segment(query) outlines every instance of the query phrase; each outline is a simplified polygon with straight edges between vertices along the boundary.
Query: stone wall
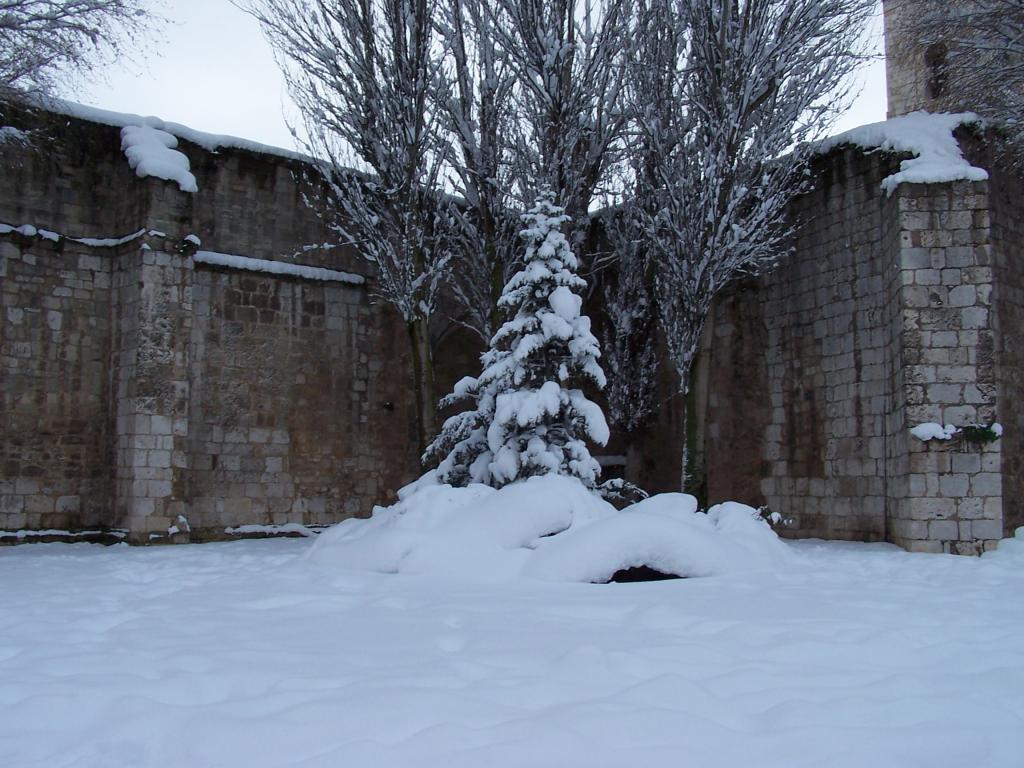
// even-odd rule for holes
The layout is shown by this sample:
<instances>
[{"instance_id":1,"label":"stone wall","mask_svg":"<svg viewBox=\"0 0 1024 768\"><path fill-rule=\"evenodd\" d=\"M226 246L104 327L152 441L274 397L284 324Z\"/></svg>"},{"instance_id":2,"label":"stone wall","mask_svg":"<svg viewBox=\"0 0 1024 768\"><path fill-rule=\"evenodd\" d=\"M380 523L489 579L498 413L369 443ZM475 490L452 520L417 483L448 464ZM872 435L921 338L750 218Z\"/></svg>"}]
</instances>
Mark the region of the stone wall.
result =
<instances>
[{"instance_id":1,"label":"stone wall","mask_svg":"<svg viewBox=\"0 0 1024 768\"><path fill-rule=\"evenodd\" d=\"M816 189L795 202L793 211L798 227L793 253L760 282L747 282L717 302L710 359L711 382L705 445L710 503L733 497L780 512L787 520L783 535L891 541L914 551L976 553L994 546L1020 520L1015 469L1022 457L1018 426L1022 360L1014 336L1024 317L1024 269L1013 257L1020 219L1019 196L1009 177L997 176L997 203L990 200L989 182L901 185L891 197L881 191L881 180L898 168L898 158L848 149L818 160ZM966 439L920 441L910 429L922 423L989 426L999 417L1011 422L1005 439L981 445Z\"/></svg>"},{"instance_id":2,"label":"stone wall","mask_svg":"<svg viewBox=\"0 0 1024 768\"><path fill-rule=\"evenodd\" d=\"M36 237L13 236L0 241L0 431L0 529L63 529L73 522L78 527L93 528L109 521L111 487L109 443L112 425L108 410L111 330L112 273L110 261L71 247L59 249L52 243Z\"/></svg>"},{"instance_id":3,"label":"stone wall","mask_svg":"<svg viewBox=\"0 0 1024 768\"><path fill-rule=\"evenodd\" d=\"M0 529L119 530L139 542L218 538L243 525L324 524L368 512L416 474L414 411L404 328L395 314L371 300L366 275L322 281L212 265L196 257L195 234L210 251L358 272L364 266L350 249L321 247L331 233L303 203L302 161L225 146L215 153L184 142L200 191L186 195L174 183L134 177L120 151L118 128L49 115L42 117L44 141L34 153L0 157L9 171L0 184L0 224L43 227L0 233L0 395ZM617 437L609 452L626 454L626 474L653 491L678 488L684 407L707 474L706 502L733 499L772 508L787 519L783 535L897 542L911 550L973 553L988 548L1023 521L1024 408L1020 407L1024 356L1015 340L1024 318L1024 272L1016 256L1021 238L1020 181L989 160L991 182L904 185L887 197L880 183L899 166L900 157L842 147L815 161L816 188L794 202L794 249L768 277L739 283L716 303L698 366L696 396L685 403L662 377L657 420L642 433ZM998 417L1008 428L1004 439L981 446L963 439L922 442L909 433L917 423L988 424ZM453 331L438 347L438 391L443 392L474 363L477 340Z\"/></svg>"},{"instance_id":4,"label":"stone wall","mask_svg":"<svg viewBox=\"0 0 1024 768\"><path fill-rule=\"evenodd\" d=\"M989 187L993 287L991 303L996 322L995 329L997 418L1006 429L1001 443L1001 460L1003 519L1002 536L1012 536L1016 528L1024 525L1024 344L1020 335L1024 329L1024 266L1021 258L1024 241L1024 181L996 155L988 164L992 171Z\"/></svg>"},{"instance_id":5,"label":"stone wall","mask_svg":"<svg viewBox=\"0 0 1024 768\"><path fill-rule=\"evenodd\" d=\"M415 436L401 406L406 400L408 384L388 361L403 359L405 339L403 326L371 308L364 288L337 283L322 283L204 268L197 271L193 288L194 314L190 343L188 456L191 460L188 495L192 501L192 525L216 533L216 527L296 522L323 525L354 515L368 515L372 503L387 498L409 479L415 456Z\"/></svg>"},{"instance_id":6,"label":"stone wall","mask_svg":"<svg viewBox=\"0 0 1024 768\"><path fill-rule=\"evenodd\" d=\"M222 537L227 527L249 524L323 524L369 512L373 504L387 499L416 473L414 425L403 327L392 311L371 301L366 281L322 281L210 266L195 261L192 234L210 251L360 272L365 266L349 248L320 248L332 238L321 220L303 203L302 161L226 146L214 153L181 141L199 185L197 194L182 193L174 183L134 176L120 149L118 128L45 113L20 119L38 130L33 151L6 144L0 161L6 172L0 187L0 224L45 228L0 234L0 363L3 371L0 454L0 529L125 530L134 541L182 540Z\"/></svg>"},{"instance_id":7,"label":"stone wall","mask_svg":"<svg viewBox=\"0 0 1024 768\"><path fill-rule=\"evenodd\" d=\"M850 149L817 161L817 189L795 202L793 214L799 225L793 252L773 273L724 297L716 307L710 365L711 377L706 450L710 504L732 498L772 508L788 517L787 535L869 540L885 539L886 475L885 417L891 412L890 329L885 275L887 227L893 204L878 192L882 179L894 169L894 159Z\"/></svg>"}]
</instances>

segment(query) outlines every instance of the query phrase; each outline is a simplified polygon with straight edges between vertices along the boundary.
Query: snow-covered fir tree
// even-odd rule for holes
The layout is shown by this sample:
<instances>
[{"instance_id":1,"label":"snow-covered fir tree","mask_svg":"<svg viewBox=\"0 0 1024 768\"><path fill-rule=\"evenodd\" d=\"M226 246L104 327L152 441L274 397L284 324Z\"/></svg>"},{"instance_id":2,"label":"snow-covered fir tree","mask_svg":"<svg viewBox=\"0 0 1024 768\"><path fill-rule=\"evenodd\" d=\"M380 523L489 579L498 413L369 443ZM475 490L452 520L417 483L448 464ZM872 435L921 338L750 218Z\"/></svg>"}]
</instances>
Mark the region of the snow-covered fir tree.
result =
<instances>
[{"instance_id":1,"label":"snow-covered fir tree","mask_svg":"<svg viewBox=\"0 0 1024 768\"><path fill-rule=\"evenodd\" d=\"M439 459L438 479L459 487L475 481L497 487L532 476L555 473L574 477L590 488L596 487L601 469L587 447L587 440L604 446L610 434L602 409L579 388L587 382L602 389L606 378L598 361L600 350L587 316L580 314L585 281L577 275L578 263L561 228L570 219L546 191L524 217L526 228L520 233L527 245L523 266L506 284L498 304L507 318L481 359L483 371L479 377L460 380L446 402L473 401L474 408L449 418L427 454Z\"/></svg>"}]
</instances>

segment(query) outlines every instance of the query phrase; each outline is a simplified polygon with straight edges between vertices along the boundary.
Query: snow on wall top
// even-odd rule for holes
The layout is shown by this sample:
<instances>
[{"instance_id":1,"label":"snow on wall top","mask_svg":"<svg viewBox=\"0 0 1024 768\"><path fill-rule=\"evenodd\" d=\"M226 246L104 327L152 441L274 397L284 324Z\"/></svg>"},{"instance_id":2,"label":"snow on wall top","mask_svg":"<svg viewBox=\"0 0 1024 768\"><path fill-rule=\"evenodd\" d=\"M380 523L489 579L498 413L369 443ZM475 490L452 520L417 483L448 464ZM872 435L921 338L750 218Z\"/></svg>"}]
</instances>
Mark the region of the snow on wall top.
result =
<instances>
[{"instance_id":1,"label":"snow on wall top","mask_svg":"<svg viewBox=\"0 0 1024 768\"><path fill-rule=\"evenodd\" d=\"M306 162L312 161L308 156L291 150L272 146L233 136L214 134L196 130L181 124L129 113L121 113L57 99L48 99L38 105L43 108L56 113L88 121L120 128L131 126L144 126L158 129L197 145L210 152L216 152L222 148L234 148Z\"/></svg>"},{"instance_id":2,"label":"snow on wall top","mask_svg":"<svg viewBox=\"0 0 1024 768\"><path fill-rule=\"evenodd\" d=\"M954 134L955 129L962 125L980 122L975 113L940 113L915 112L881 122L862 126L824 140L816 148L822 155L842 145L855 145L867 150L881 150L913 153L914 157L902 162L900 171L884 179L881 187L890 196L900 183L937 183L961 180L979 181L988 179L988 173L984 169L973 166L964 158Z\"/></svg>"},{"instance_id":3,"label":"snow on wall top","mask_svg":"<svg viewBox=\"0 0 1024 768\"><path fill-rule=\"evenodd\" d=\"M363 285L366 281L364 277L356 274L305 265L290 263L201 250L194 253L194 262L229 268L283 275L328 282L341 282L353 285Z\"/></svg>"}]
</instances>

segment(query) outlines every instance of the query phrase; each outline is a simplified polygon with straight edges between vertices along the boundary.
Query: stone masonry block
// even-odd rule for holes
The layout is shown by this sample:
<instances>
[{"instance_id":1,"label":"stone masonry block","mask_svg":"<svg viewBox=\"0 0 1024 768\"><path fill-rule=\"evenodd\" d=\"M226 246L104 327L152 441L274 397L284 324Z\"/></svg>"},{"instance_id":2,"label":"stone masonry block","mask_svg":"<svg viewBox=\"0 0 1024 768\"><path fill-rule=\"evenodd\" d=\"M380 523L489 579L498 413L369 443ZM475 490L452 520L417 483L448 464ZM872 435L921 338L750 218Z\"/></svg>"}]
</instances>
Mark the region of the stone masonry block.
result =
<instances>
[{"instance_id":1,"label":"stone masonry block","mask_svg":"<svg viewBox=\"0 0 1024 768\"><path fill-rule=\"evenodd\" d=\"M962 497L967 495L969 490L969 476L965 474L946 474L939 477L939 487L941 495L948 497Z\"/></svg>"},{"instance_id":2,"label":"stone masonry block","mask_svg":"<svg viewBox=\"0 0 1024 768\"><path fill-rule=\"evenodd\" d=\"M914 520L943 520L955 517L956 513L956 500L951 498L910 498L908 502L910 518Z\"/></svg>"},{"instance_id":3,"label":"stone masonry block","mask_svg":"<svg viewBox=\"0 0 1024 768\"><path fill-rule=\"evenodd\" d=\"M970 520L984 518L984 499L976 497L969 497L967 498L962 498L957 501L957 517L962 520Z\"/></svg>"},{"instance_id":4,"label":"stone masonry block","mask_svg":"<svg viewBox=\"0 0 1024 768\"><path fill-rule=\"evenodd\" d=\"M907 551L914 553L930 553L937 554L945 552L942 542L938 540L924 539L912 539L904 543L904 546Z\"/></svg>"},{"instance_id":5,"label":"stone masonry block","mask_svg":"<svg viewBox=\"0 0 1024 768\"><path fill-rule=\"evenodd\" d=\"M999 497L1002 492L1002 478L1001 474L995 473L979 473L972 476L970 482L970 489L972 494L976 496Z\"/></svg>"},{"instance_id":6,"label":"stone masonry block","mask_svg":"<svg viewBox=\"0 0 1024 768\"><path fill-rule=\"evenodd\" d=\"M956 473L962 473L973 474L981 471L981 456L974 453L954 453L952 456L952 471ZM966 493L962 493L958 495L966 495Z\"/></svg>"},{"instance_id":7,"label":"stone masonry block","mask_svg":"<svg viewBox=\"0 0 1024 768\"><path fill-rule=\"evenodd\" d=\"M942 520L938 521L933 521L929 523L929 538L933 540L957 540L959 537L959 527L956 521L950 520Z\"/></svg>"},{"instance_id":8,"label":"stone masonry block","mask_svg":"<svg viewBox=\"0 0 1024 768\"><path fill-rule=\"evenodd\" d=\"M995 520L974 520L971 524L971 534L974 539L998 539L1002 537L1002 525L1001 521Z\"/></svg>"}]
</instances>

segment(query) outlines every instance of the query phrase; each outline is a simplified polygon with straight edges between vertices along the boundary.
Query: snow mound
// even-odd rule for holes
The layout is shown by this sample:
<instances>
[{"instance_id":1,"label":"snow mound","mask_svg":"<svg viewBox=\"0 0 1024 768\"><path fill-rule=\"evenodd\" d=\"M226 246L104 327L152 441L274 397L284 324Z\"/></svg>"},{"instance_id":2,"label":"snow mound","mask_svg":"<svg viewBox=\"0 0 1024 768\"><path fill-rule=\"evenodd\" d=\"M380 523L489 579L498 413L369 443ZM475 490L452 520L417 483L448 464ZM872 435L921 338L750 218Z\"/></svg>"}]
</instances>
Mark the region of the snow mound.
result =
<instances>
[{"instance_id":1,"label":"snow mound","mask_svg":"<svg viewBox=\"0 0 1024 768\"><path fill-rule=\"evenodd\" d=\"M189 159L183 153L176 150L179 141L174 135L163 129L163 122L156 118L145 118L142 125L127 125L121 129L121 146L132 168L140 178L149 176L176 182L182 191L193 193L198 191L196 180L190 169Z\"/></svg>"},{"instance_id":2,"label":"snow mound","mask_svg":"<svg viewBox=\"0 0 1024 768\"><path fill-rule=\"evenodd\" d=\"M753 508L733 502L717 505L705 514L697 511L697 502L692 496L676 493L652 496L614 515L579 528L567 536L556 536L531 559L527 572L532 577L554 581L607 582L618 571L645 566L660 572L683 577L720 575L727 573L771 568L785 559L789 552Z\"/></svg>"},{"instance_id":3,"label":"snow mound","mask_svg":"<svg viewBox=\"0 0 1024 768\"><path fill-rule=\"evenodd\" d=\"M661 494L619 511L575 479L548 474L513 483L498 490L476 483L461 489L437 483L431 475L401 490L399 502L387 508L376 507L370 519L346 521L323 533L310 552L309 560L322 565L388 573L414 573L484 580L538 579L547 581L606 582L619 570L645 566L673 576L702 576L772 568L789 558L789 551L751 507L734 503L719 504L706 513L698 512L695 498L682 494Z\"/></svg>"},{"instance_id":4,"label":"snow mound","mask_svg":"<svg viewBox=\"0 0 1024 768\"><path fill-rule=\"evenodd\" d=\"M963 156L953 132L961 125L980 122L978 116L973 113L949 113L935 114L919 111L881 122L859 127L825 140L818 145L818 150L823 154L839 146L850 144L869 150L878 149L894 152L909 152L916 156L901 163L901 170L883 180L882 189L890 196L900 183L937 183L961 180L980 181L988 179L988 171L971 165Z\"/></svg>"},{"instance_id":5,"label":"snow mound","mask_svg":"<svg viewBox=\"0 0 1024 768\"><path fill-rule=\"evenodd\" d=\"M988 562L996 562L1004 566L1012 568L1018 572L1024 570L1024 526L1017 528L1013 537L1005 538L999 541L996 549L985 553L981 556Z\"/></svg>"}]
</instances>

